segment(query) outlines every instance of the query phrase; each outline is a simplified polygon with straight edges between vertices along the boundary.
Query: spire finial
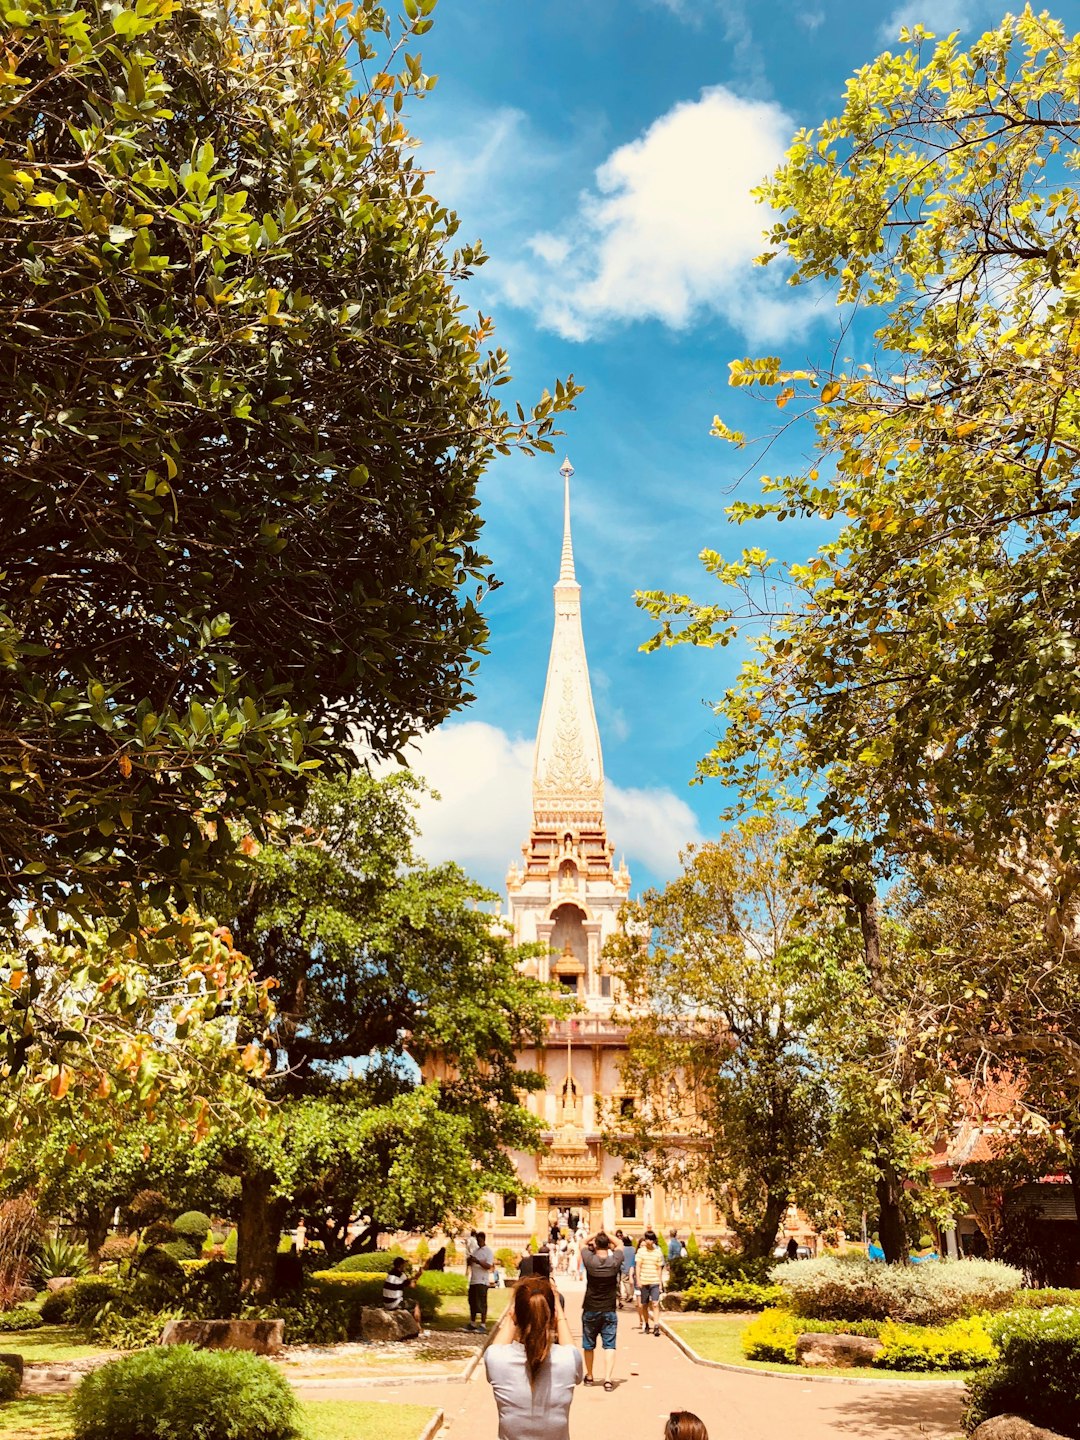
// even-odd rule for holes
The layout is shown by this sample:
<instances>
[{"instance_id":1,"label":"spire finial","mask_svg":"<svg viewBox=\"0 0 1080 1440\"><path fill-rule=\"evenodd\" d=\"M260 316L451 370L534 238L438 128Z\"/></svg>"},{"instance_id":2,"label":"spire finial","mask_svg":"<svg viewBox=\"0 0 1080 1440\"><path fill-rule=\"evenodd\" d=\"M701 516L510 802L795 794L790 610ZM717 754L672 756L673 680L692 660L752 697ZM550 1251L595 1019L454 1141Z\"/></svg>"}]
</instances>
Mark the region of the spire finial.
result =
<instances>
[{"instance_id":1,"label":"spire finial","mask_svg":"<svg viewBox=\"0 0 1080 1440\"><path fill-rule=\"evenodd\" d=\"M568 581L572 582L576 580L572 547L570 513L570 480L575 472L567 456L560 468L560 473L564 479L564 531L559 578L559 582Z\"/></svg>"}]
</instances>

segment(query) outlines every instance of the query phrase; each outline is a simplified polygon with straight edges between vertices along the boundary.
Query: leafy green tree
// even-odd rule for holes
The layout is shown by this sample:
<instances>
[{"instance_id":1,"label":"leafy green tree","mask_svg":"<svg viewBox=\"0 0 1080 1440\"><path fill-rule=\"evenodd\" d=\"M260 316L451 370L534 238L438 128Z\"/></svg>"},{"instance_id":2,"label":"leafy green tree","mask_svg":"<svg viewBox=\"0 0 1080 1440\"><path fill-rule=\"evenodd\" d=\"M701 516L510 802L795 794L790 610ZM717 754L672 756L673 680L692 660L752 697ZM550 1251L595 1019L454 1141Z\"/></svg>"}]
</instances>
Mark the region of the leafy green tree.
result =
<instances>
[{"instance_id":1,"label":"leafy green tree","mask_svg":"<svg viewBox=\"0 0 1080 1440\"><path fill-rule=\"evenodd\" d=\"M624 929L606 947L624 988L629 1020L629 1051L622 1084L641 1098L631 1119L612 1118L612 1144L630 1164L681 1188L700 1184L724 1208L748 1255L769 1256L791 1197L809 1205L824 1182L819 1163L829 1126L829 1096L822 1065L809 1034L818 1009L820 956L804 925L814 900L785 855L783 830L775 821L750 819L720 841L685 851L683 872L662 891L650 890L624 908Z\"/></svg>"},{"instance_id":2,"label":"leafy green tree","mask_svg":"<svg viewBox=\"0 0 1080 1440\"><path fill-rule=\"evenodd\" d=\"M663 623L653 642L727 643L747 626L757 631L756 652L719 705L724 733L700 769L737 787L740 805L802 804L815 827L853 838L886 863L922 850L943 863L996 871L1042 936L1043 959L1075 980L1080 964L1080 778L1077 563L1080 312L1075 74L1080 47L1059 22L1026 8L961 52L954 37L936 44L917 26L904 53L882 55L849 80L842 115L796 137L784 166L760 191L780 215L772 231L773 252L793 261L795 282L835 282L840 303L878 323L868 363L826 373L788 369L774 357L732 364L732 384L772 390L785 416L810 415L820 453L808 471L764 480L764 499L731 507L734 520L812 518L833 522L837 533L807 563L784 568L755 548L731 564L707 550L705 568L742 597L701 605L683 596L644 595L642 604ZM1052 1015L1041 1025L1034 1005L1021 1028L1001 1027L994 1041L1030 1069L1039 1050L1080 1094L1080 1052ZM717 420L716 433L740 445L745 439ZM1020 950L1013 993L1028 981ZM851 349L863 344L856 318Z\"/></svg>"},{"instance_id":3,"label":"leafy green tree","mask_svg":"<svg viewBox=\"0 0 1080 1440\"><path fill-rule=\"evenodd\" d=\"M4 589L0 604L0 895L12 904L74 905L83 896L138 925L134 904L148 885L152 904L229 874L240 837L301 802L315 767L353 764L352 739L385 756L462 705L487 631L478 604L493 581L479 545L477 481L493 455L515 445L548 449L553 418L577 393L570 383L511 420L496 395L508 378L504 353L485 351L491 322L466 320L457 287L485 257L477 244L452 248L458 220L430 194L400 112L433 85L411 43L430 29L434 0L406 0L400 24L379 4L292 7L278 0L113 3L31 0L5 12L0 149L0 414Z\"/></svg>"},{"instance_id":4,"label":"leafy green tree","mask_svg":"<svg viewBox=\"0 0 1080 1440\"><path fill-rule=\"evenodd\" d=\"M469 1214L483 1192L521 1190L506 1149L534 1149L539 1143L539 1127L521 1103L522 1092L541 1086L540 1078L516 1068L517 1051L546 1033L546 1018L558 1004L550 989L518 973L518 954L483 903L495 898L452 865L418 865L412 851L416 781L405 773L378 780L362 775L347 782L316 781L294 843L260 850L245 892L233 896L232 929L261 981L274 982L277 1001L267 1036L269 1068L255 1079L273 1105L271 1114L222 1144L223 1163L242 1177L239 1256L243 1285L255 1293L270 1287L280 1224L286 1215L301 1213L332 1251L344 1248L346 1226L360 1213L379 1226L425 1228Z\"/></svg>"}]
</instances>

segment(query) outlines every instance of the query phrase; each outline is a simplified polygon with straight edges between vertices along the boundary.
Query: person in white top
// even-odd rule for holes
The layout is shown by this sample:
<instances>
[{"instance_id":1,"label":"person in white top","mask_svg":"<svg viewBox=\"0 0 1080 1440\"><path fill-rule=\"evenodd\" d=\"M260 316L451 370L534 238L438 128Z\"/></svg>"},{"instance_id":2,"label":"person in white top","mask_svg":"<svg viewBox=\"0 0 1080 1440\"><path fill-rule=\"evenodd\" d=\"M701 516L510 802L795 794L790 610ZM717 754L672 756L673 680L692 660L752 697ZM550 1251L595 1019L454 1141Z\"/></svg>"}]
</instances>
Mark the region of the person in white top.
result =
<instances>
[{"instance_id":1,"label":"person in white top","mask_svg":"<svg viewBox=\"0 0 1080 1440\"><path fill-rule=\"evenodd\" d=\"M499 1417L499 1440L569 1440L569 1413L575 1387L582 1382L584 1367L582 1353L575 1347L566 1318L549 1277L532 1275L517 1282L511 1301L484 1356L485 1371L494 1393Z\"/></svg>"},{"instance_id":2,"label":"person in white top","mask_svg":"<svg viewBox=\"0 0 1080 1440\"><path fill-rule=\"evenodd\" d=\"M470 1331L478 1330L487 1332L488 1291L495 1266L494 1252L486 1244L486 1235L482 1232L476 1232L476 1246L469 1251L467 1263L470 1321L464 1328Z\"/></svg>"}]
</instances>

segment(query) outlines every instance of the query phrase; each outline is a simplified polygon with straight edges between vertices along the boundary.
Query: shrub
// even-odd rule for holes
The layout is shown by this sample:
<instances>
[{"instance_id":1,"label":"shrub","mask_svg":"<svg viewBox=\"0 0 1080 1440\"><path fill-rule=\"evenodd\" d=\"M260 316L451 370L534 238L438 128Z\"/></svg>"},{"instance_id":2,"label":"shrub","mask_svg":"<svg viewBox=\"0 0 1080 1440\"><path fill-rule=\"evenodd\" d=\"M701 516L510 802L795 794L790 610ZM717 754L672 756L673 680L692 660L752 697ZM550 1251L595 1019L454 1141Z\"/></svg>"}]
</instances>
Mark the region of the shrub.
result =
<instances>
[{"instance_id":1,"label":"shrub","mask_svg":"<svg viewBox=\"0 0 1080 1440\"><path fill-rule=\"evenodd\" d=\"M168 1214L169 1206L167 1199L161 1192L145 1188L135 1194L123 1212L129 1229L140 1231L149 1225L161 1220Z\"/></svg>"},{"instance_id":2,"label":"shrub","mask_svg":"<svg viewBox=\"0 0 1080 1440\"><path fill-rule=\"evenodd\" d=\"M784 1291L778 1286L759 1285L743 1281L736 1280L728 1283L696 1282L682 1292L682 1309L708 1312L738 1310L760 1310L781 1305L784 1300Z\"/></svg>"},{"instance_id":3,"label":"shrub","mask_svg":"<svg viewBox=\"0 0 1080 1440\"><path fill-rule=\"evenodd\" d=\"M1080 1309L1080 1290L1056 1288L1054 1289L1022 1289L1015 1294L1010 1305L1010 1310L1025 1309L1044 1309L1054 1307L1071 1307Z\"/></svg>"},{"instance_id":4,"label":"shrub","mask_svg":"<svg viewBox=\"0 0 1080 1440\"><path fill-rule=\"evenodd\" d=\"M87 1274L91 1266L87 1246L64 1235L49 1235L44 1238L38 1248L34 1261L34 1271L39 1282L42 1286L50 1279L62 1277L75 1277Z\"/></svg>"},{"instance_id":5,"label":"shrub","mask_svg":"<svg viewBox=\"0 0 1080 1440\"><path fill-rule=\"evenodd\" d=\"M691 1231L687 1239L686 1246L686 1250L689 1257L693 1260L697 1260L701 1255L701 1251L697 1240L695 1234Z\"/></svg>"},{"instance_id":6,"label":"shrub","mask_svg":"<svg viewBox=\"0 0 1080 1440\"><path fill-rule=\"evenodd\" d=\"M741 1341L743 1353L750 1360L792 1364L796 1363L796 1345L798 1334L795 1322L789 1312L778 1310L765 1310L745 1328Z\"/></svg>"},{"instance_id":7,"label":"shrub","mask_svg":"<svg viewBox=\"0 0 1080 1440\"><path fill-rule=\"evenodd\" d=\"M156 1262L156 1257L162 1256L179 1264L198 1260L198 1254L188 1240L178 1238L157 1245L147 1252L143 1262L143 1268L152 1268Z\"/></svg>"},{"instance_id":8,"label":"shrub","mask_svg":"<svg viewBox=\"0 0 1080 1440\"><path fill-rule=\"evenodd\" d=\"M40 1327L43 1321L39 1312L20 1306L0 1313L0 1332L20 1332Z\"/></svg>"},{"instance_id":9,"label":"shrub","mask_svg":"<svg viewBox=\"0 0 1080 1440\"><path fill-rule=\"evenodd\" d=\"M377 1275L331 1270L314 1272L310 1279L319 1287L319 1292L326 1297L342 1299L353 1306L380 1306L382 1293L382 1277ZM439 1292L426 1286L416 1286L405 1291L405 1302L410 1309L415 1302L419 1307L422 1320L428 1323L437 1315L440 1303Z\"/></svg>"},{"instance_id":10,"label":"shrub","mask_svg":"<svg viewBox=\"0 0 1080 1440\"><path fill-rule=\"evenodd\" d=\"M173 1223L173 1229L176 1235L192 1242L197 1249L201 1247L212 1227L210 1218L202 1212L193 1210L182 1213Z\"/></svg>"},{"instance_id":11,"label":"shrub","mask_svg":"<svg viewBox=\"0 0 1080 1440\"><path fill-rule=\"evenodd\" d=\"M429 1242L425 1237L422 1236L415 1249L415 1259L421 1263L425 1261L429 1258L431 1252Z\"/></svg>"},{"instance_id":12,"label":"shrub","mask_svg":"<svg viewBox=\"0 0 1080 1440\"><path fill-rule=\"evenodd\" d=\"M70 1288L58 1291L50 1292L46 1295L39 1308L40 1321L49 1325L66 1323L70 1320L69 1311L71 1297Z\"/></svg>"},{"instance_id":13,"label":"shrub","mask_svg":"<svg viewBox=\"0 0 1080 1440\"><path fill-rule=\"evenodd\" d=\"M500 1247L495 1253L495 1258L498 1264L502 1266L504 1270L510 1273L516 1271L517 1263L517 1257L514 1251L509 1247Z\"/></svg>"},{"instance_id":14,"label":"shrub","mask_svg":"<svg viewBox=\"0 0 1080 1440\"><path fill-rule=\"evenodd\" d=\"M99 1252L99 1258L104 1262L114 1262L118 1263L130 1258L134 1251L136 1242L134 1236L126 1235L112 1235L105 1240Z\"/></svg>"},{"instance_id":15,"label":"shrub","mask_svg":"<svg viewBox=\"0 0 1080 1440\"><path fill-rule=\"evenodd\" d=\"M192 1440L300 1440L299 1409L293 1390L284 1376L263 1358L240 1352L199 1351L186 1346L154 1347L103 1366L83 1379L72 1400L75 1440Z\"/></svg>"},{"instance_id":16,"label":"shrub","mask_svg":"<svg viewBox=\"0 0 1080 1440\"><path fill-rule=\"evenodd\" d=\"M989 1319L987 1328L998 1349L998 1359L992 1366L969 1383L965 1425L968 1431L995 1415L1014 1413L1035 1424L1071 1437L1080 1437L1080 1308L1056 1308L1039 1311L1017 1311Z\"/></svg>"},{"instance_id":17,"label":"shrub","mask_svg":"<svg viewBox=\"0 0 1080 1440\"><path fill-rule=\"evenodd\" d=\"M389 1251L377 1251L347 1257L333 1268L335 1273L388 1273L392 1266L395 1256Z\"/></svg>"},{"instance_id":18,"label":"shrub","mask_svg":"<svg viewBox=\"0 0 1080 1440\"><path fill-rule=\"evenodd\" d=\"M670 1263L671 1287L684 1290L698 1283L724 1284L736 1281L767 1285L772 1262L768 1257L751 1258L726 1251L718 1244L692 1255L688 1239L685 1253Z\"/></svg>"},{"instance_id":19,"label":"shrub","mask_svg":"<svg viewBox=\"0 0 1080 1440\"><path fill-rule=\"evenodd\" d=\"M417 1286L437 1295L450 1295L455 1296L468 1295L468 1281L466 1276L451 1272L423 1271L416 1279Z\"/></svg>"},{"instance_id":20,"label":"shrub","mask_svg":"<svg viewBox=\"0 0 1080 1440\"><path fill-rule=\"evenodd\" d=\"M120 1295L120 1288L115 1281L103 1277L89 1276L80 1279L61 1293L67 1298L66 1317L71 1324L87 1326L93 1323L104 1308L114 1303Z\"/></svg>"},{"instance_id":21,"label":"shrub","mask_svg":"<svg viewBox=\"0 0 1080 1440\"><path fill-rule=\"evenodd\" d=\"M976 1369L991 1364L998 1354L983 1319L974 1317L957 1320L943 1327L921 1327L901 1326L889 1320L883 1324L879 1335L884 1347L873 1362L875 1367L898 1371L920 1372Z\"/></svg>"},{"instance_id":22,"label":"shrub","mask_svg":"<svg viewBox=\"0 0 1080 1440\"><path fill-rule=\"evenodd\" d=\"M128 1351L137 1351L158 1343L167 1319L178 1318L179 1312L154 1312L141 1309L129 1315L106 1309L92 1329L92 1338L106 1348Z\"/></svg>"},{"instance_id":23,"label":"shrub","mask_svg":"<svg viewBox=\"0 0 1080 1440\"><path fill-rule=\"evenodd\" d=\"M451 1265L455 1263L459 1256L459 1251L456 1242L450 1241L446 1247L446 1263Z\"/></svg>"},{"instance_id":24,"label":"shrub","mask_svg":"<svg viewBox=\"0 0 1080 1440\"><path fill-rule=\"evenodd\" d=\"M17 1394L21 1386L21 1381L18 1372L12 1367L0 1362L0 1404L10 1400Z\"/></svg>"},{"instance_id":25,"label":"shrub","mask_svg":"<svg viewBox=\"0 0 1080 1440\"><path fill-rule=\"evenodd\" d=\"M238 1248L238 1233L235 1228L230 1230L224 1241L224 1257L226 1261L235 1264L237 1260Z\"/></svg>"},{"instance_id":26,"label":"shrub","mask_svg":"<svg viewBox=\"0 0 1080 1440\"><path fill-rule=\"evenodd\" d=\"M293 1297L285 1304L276 1301L268 1307L245 1306L242 1312L244 1318L283 1319L286 1344L332 1345L359 1336L359 1305L345 1297L337 1297L314 1293Z\"/></svg>"},{"instance_id":27,"label":"shrub","mask_svg":"<svg viewBox=\"0 0 1080 1440\"><path fill-rule=\"evenodd\" d=\"M842 1319L888 1319L927 1324L940 1323L986 1311L1001 1310L1011 1303L1023 1279L1020 1271L991 1260L943 1261L915 1266L890 1266L874 1263L860 1255L826 1257L773 1267L771 1276L782 1288L795 1315Z\"/></svg>"}]
</instances>

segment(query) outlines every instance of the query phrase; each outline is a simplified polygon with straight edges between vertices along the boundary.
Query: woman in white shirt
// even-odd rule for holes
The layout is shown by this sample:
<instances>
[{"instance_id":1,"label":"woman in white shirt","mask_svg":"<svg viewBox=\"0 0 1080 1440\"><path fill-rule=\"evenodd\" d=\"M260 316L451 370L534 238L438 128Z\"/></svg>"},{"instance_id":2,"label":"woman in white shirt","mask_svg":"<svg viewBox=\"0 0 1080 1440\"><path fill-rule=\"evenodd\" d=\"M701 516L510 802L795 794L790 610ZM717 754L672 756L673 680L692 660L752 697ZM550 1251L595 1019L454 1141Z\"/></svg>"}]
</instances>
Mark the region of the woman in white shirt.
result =
<instances>
[{"instance_id":1,"label":"woman in white shirt","mask_svg":"<svg viewBox=\"0 0 1080 1440\"><path fill-rule=\"evenodd\" d=\"M568 1417L574 1389L583 1380L583 1356L573 1343L571 1332L551 1281L548 1277L535 1275L520 1280L484 1358L487 1377L495 1395L499 1419L499 1440L569 1440Z\"/></svg>"}]
</instances>

